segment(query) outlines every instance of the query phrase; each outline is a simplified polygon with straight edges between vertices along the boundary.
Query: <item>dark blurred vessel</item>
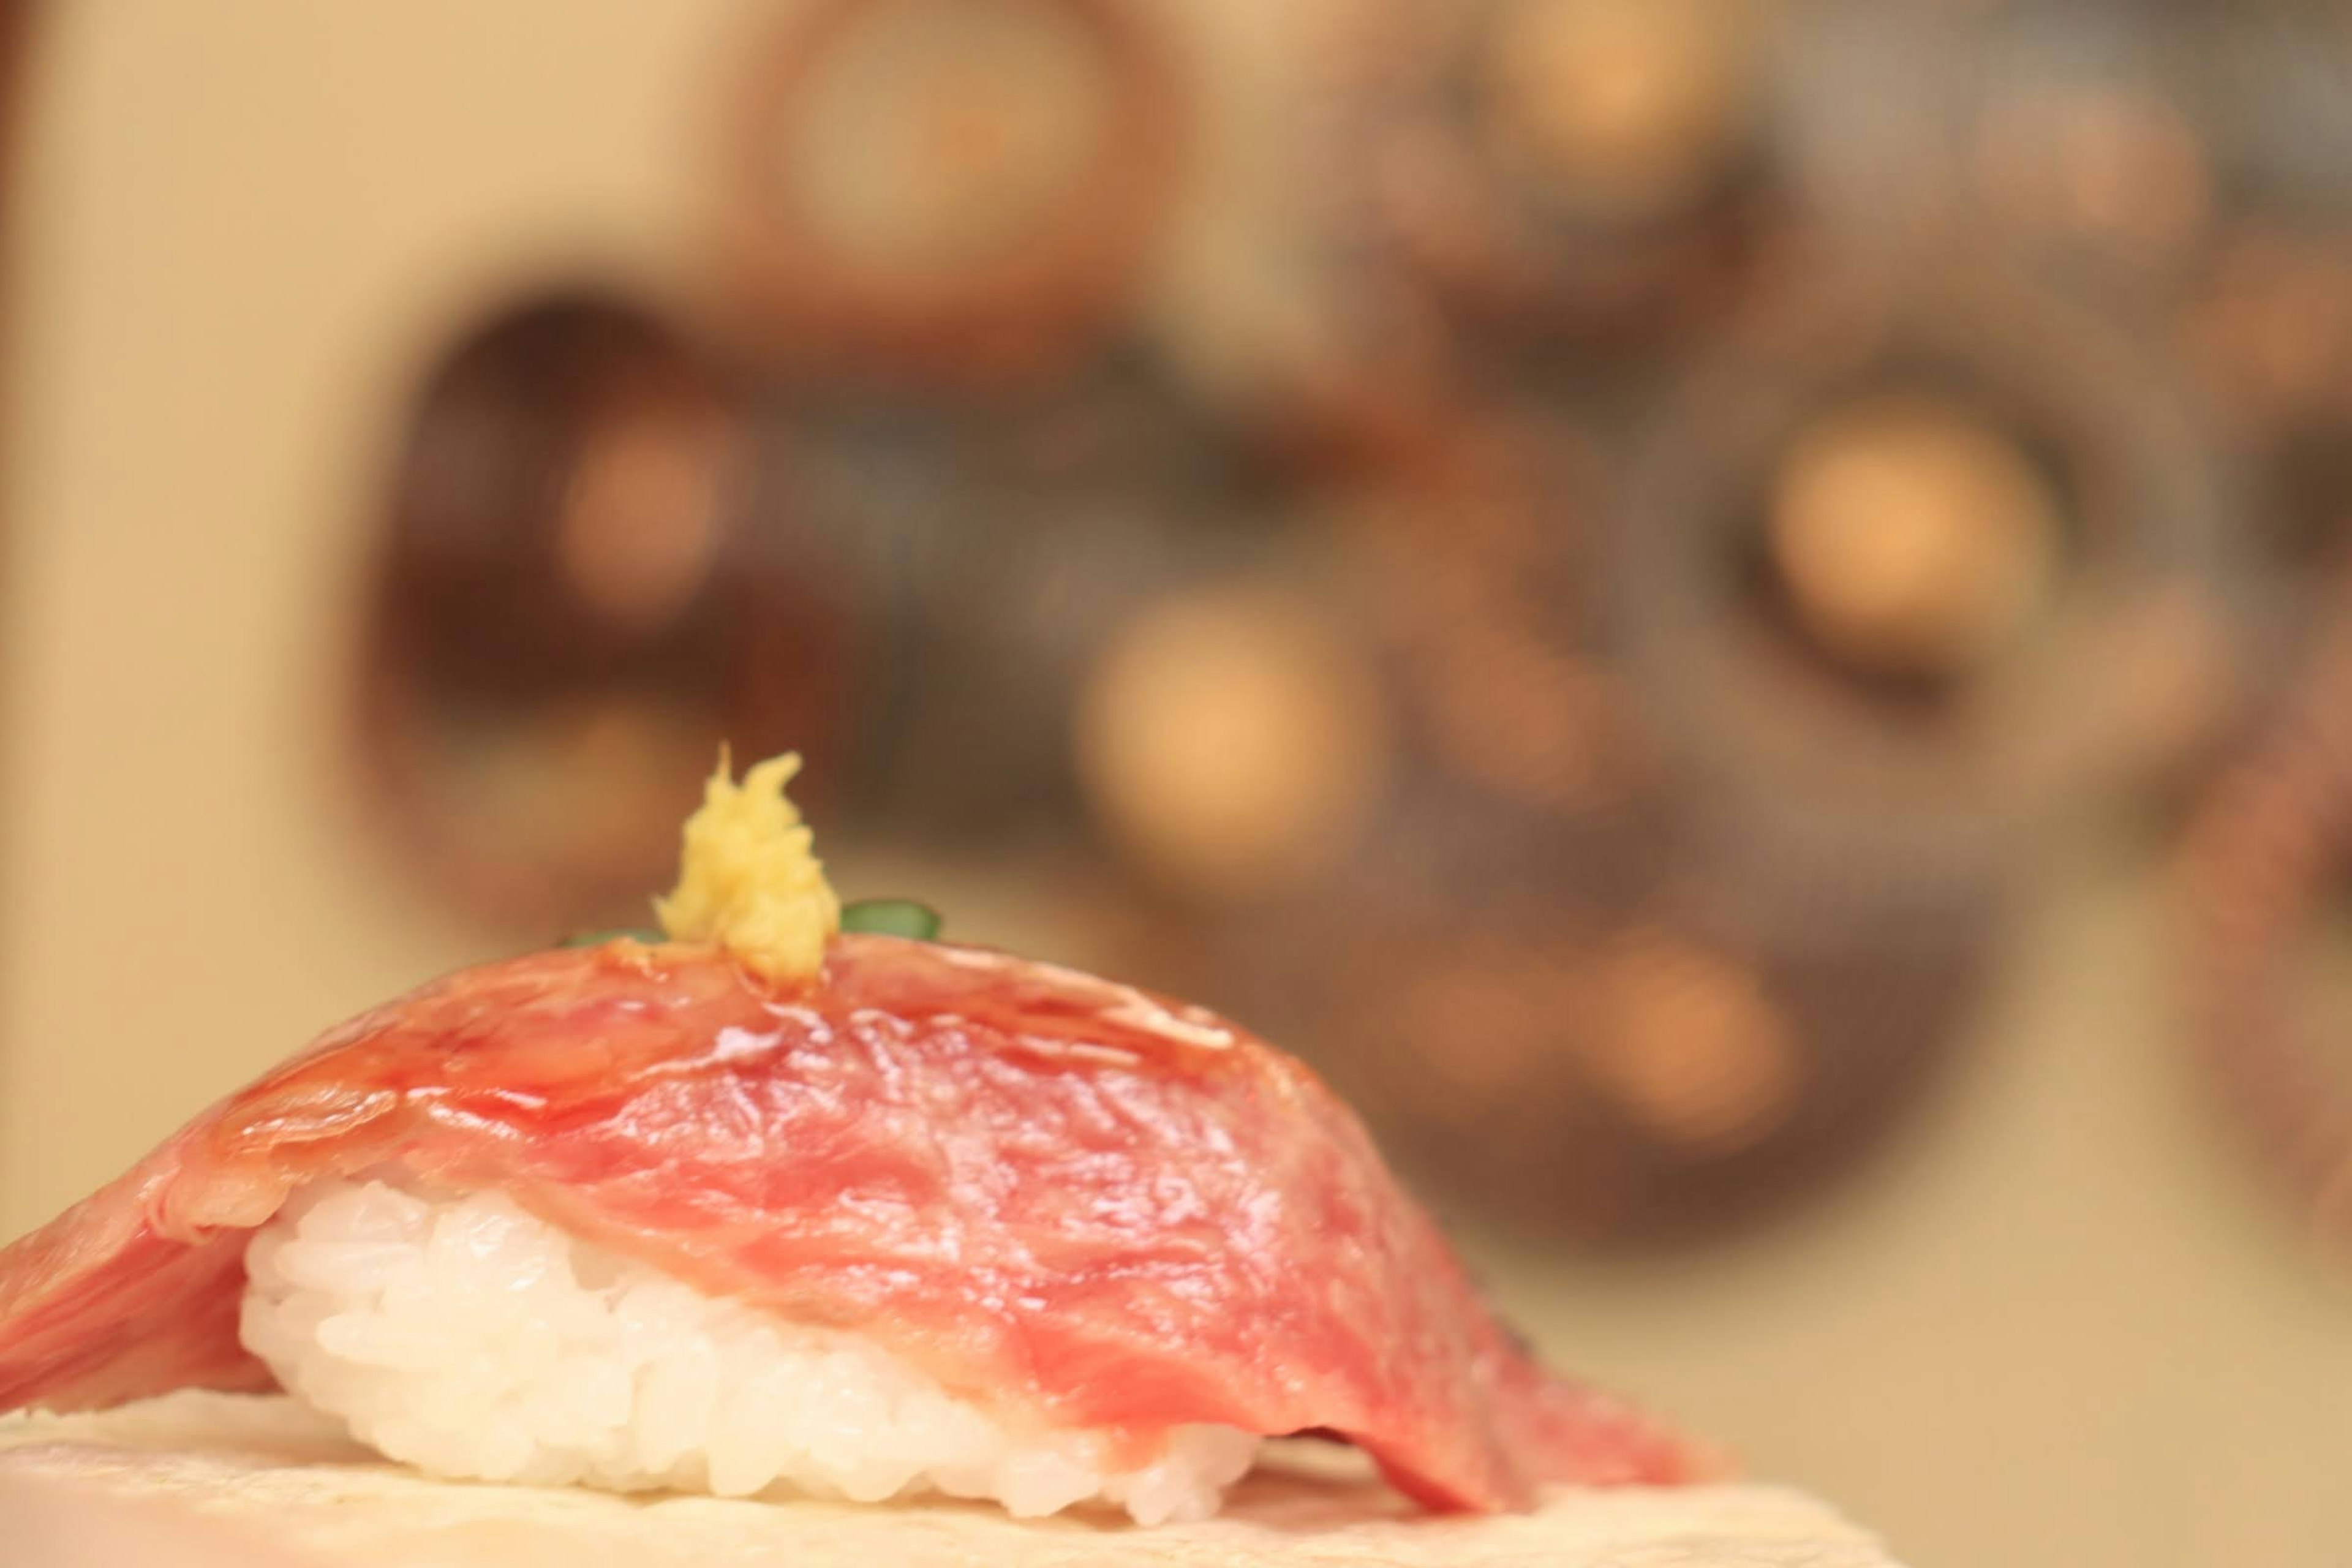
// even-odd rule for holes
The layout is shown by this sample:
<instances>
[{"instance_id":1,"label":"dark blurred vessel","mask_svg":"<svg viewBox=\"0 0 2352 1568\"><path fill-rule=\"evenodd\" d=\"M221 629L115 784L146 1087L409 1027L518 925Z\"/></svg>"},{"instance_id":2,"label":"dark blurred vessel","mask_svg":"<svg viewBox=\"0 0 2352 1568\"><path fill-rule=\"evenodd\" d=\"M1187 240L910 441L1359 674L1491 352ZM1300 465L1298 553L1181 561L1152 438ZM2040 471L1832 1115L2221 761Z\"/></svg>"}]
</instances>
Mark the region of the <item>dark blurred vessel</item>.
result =
<instances>
[{"instance_id":1,"label":"dark blurred vessel","mask_svg":"<svg viewBox=\"0 0 2352 1568\"><path fill-rule=\"evenodd\" d=\"M797 744L815 758L807 790L821 802L856 752L866 613L840 540L792 496L755 508L753 455L740 395L712 358L656 309L604 289L552 289L468 325L419 387L390 481L360 621L352 729L366 793L410 868L442 887L468 919L547 931L585 919L637 918L646 889L663 881L674 849L663 829L724 740L755 755Z\"/></svg>"},{"instance_id":2,"label":"dark blurred vessel","mask_svg":"<svg viewBox=\"0 0 2352 1568\"><path fill-rule=\"evenodd\" d=\"M1136 0L815 0L782 10L746 51L720 159L718 284L734 328L779 361L865 375L880 364L957 381L1047 374L1130 302L1181 173L1189 121L1185 86L1160 19Z\"/></svg>"},{"instance_id":3,"label":"dark blurred vessel","mask_svg":"<svg viewBox=\"0 0 2352 1568\"><path fill-rule=\"evenodd\" d=\"M2352 643L2339 612L2312 653L2295 692L2218 781L2186 833L2177 869L2178 912L2173 931L2193 1041L2209 1078L2257 1152L2333 1248L2352 1234L2352 1062L2339 1044L2347 997L2340 980L2346 952L2343 890L2352 858Z\"/></svg>"}]
</instances>

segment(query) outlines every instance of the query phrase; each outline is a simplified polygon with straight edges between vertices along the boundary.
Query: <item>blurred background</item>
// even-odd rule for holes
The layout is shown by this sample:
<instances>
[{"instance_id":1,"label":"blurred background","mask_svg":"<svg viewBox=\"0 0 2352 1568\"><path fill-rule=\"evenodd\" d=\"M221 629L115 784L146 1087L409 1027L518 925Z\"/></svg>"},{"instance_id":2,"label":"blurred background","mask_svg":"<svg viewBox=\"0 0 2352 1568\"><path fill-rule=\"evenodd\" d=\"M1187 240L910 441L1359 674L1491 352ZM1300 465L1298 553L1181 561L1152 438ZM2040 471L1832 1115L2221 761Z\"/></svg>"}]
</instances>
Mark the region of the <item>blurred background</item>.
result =
<instances>
[{"instance_id":1,"label":"blurred background","mask_svg":"<svg viewBox=\"0 0 2352 1568\"><path fill-rule=\"evenodd\" d=\"M959 935L1109 970L1216 1004L1321 1065L1451 1221L1502 1301L1561 1360L1641 1392L1881 1529L1917 1565L2340 1565L2352 1549L2352 1297L2340 1259L2352 1222L2352 929L2342 897L2352 782L2352 13L2327 4L2046 0L515 0L363 7L60 0L0 7L6 89L0 531L0 1237L37 1224L320 1026L446 967L642 916L718 742L807 754L803 798L844 892L925 896Z\"/></svg>"}]
</instances>

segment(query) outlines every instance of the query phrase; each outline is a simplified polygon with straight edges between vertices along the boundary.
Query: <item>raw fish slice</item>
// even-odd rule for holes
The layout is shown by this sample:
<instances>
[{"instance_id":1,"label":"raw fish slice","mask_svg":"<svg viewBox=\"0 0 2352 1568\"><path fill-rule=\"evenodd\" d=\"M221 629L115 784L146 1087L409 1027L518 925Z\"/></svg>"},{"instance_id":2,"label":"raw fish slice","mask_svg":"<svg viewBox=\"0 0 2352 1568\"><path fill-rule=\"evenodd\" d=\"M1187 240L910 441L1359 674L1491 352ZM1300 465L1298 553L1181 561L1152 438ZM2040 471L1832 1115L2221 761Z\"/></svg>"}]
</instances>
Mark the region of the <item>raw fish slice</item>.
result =
<instances>
[{"instance_id":1,"label":"raw fish slice","mask_svg":"<svg viewBox=\"0 0 2352 1568\"><path fill-rule=\"evenodd\" d=\"M334 1030L306 1054L200 1117L123 1177L0 1255L0 1407L93 1408L183 1387L252 1389L271 1382L235 1336L245 1241L302 1184L369 1173L432 1191L495 1189L580 1237L794 1321L857 1330L959 1392L1057 1426L1109 1428L1145 1450L1164 1429L1189 1422L1338 1436L1370 1451L1396 1487L1433 1508L1495 1510L1529 1507L1547 1483L1654 1483L1694 1479L1706 1466L1694 1450L1615 1400L1544 1372L1486 1310L1434 1224L1394 1184L1355 1117L1303 1066L1215 1016L1059 967L944 944L844 934L814 981L767 980L708 945L625 942L539 953L463 971Z\"/></svg>"}]
</instances>

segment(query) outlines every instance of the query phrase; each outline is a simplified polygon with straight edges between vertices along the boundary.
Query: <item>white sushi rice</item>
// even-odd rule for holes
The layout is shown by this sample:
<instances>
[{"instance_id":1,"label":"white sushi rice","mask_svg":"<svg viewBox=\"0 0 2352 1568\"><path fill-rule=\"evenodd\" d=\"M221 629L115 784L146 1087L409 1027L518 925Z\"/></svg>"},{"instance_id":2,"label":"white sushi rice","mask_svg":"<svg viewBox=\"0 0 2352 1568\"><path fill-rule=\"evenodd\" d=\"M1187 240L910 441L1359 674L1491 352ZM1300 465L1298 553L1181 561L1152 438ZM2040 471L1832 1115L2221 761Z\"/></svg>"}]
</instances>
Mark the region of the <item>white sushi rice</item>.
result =
<instances>
[{"instance_id":1,"label":"white sushi rice","mask_svg":"<svg viewBox=\"0 0 2352 1568\"><path fill-rule=\"evenodd\" d=\"M446 1477L531 1484L825 1497L873 1502L929 1491L999 1501L1014 1515L1041 1516L1095 1500L1120 1506L1141 1524L1208 1517L1255 1458L1260 1439L1231 1426L1178 1426L1149 1465L1114 1469L1103 1433L1009 1424L978 1404L952 1395L901 1358L853 1333L792 1324L581 1243L494 1193L433 1199L373 1182L323 1184L300 1194L249 1243L240 1337L293 1395L346 1423L358 1438L390 1457Z\"/></svg>"}]
</instances>

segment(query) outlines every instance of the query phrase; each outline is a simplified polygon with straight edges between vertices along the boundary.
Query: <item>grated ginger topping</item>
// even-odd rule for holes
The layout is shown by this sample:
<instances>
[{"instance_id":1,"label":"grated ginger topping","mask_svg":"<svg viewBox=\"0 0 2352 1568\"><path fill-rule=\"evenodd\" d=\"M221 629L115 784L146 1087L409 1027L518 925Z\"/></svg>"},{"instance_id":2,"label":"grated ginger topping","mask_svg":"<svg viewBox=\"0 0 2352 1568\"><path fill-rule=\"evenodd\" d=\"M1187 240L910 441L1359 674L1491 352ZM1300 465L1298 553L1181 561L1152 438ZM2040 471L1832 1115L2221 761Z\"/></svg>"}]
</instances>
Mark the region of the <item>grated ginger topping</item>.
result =
<instances>
[{"instance_id":1,"label":"grated ginger topping","mask_svg":"<svg viewBox=\"0 0 2352 1568\"><path fill-rule=\"evenodd\" d=\"M679 881L669 896L654 900L663 930L676 941L715 942L759 973L776 979L811 976L821 968L826 941L840 928L840 903L813 850L813 834L783 791L802 765L797 753L788 753L751 766L739 785L732 779L725 749L708 784L703 805L683 826Z\"/></svg>"}]
</instances>

